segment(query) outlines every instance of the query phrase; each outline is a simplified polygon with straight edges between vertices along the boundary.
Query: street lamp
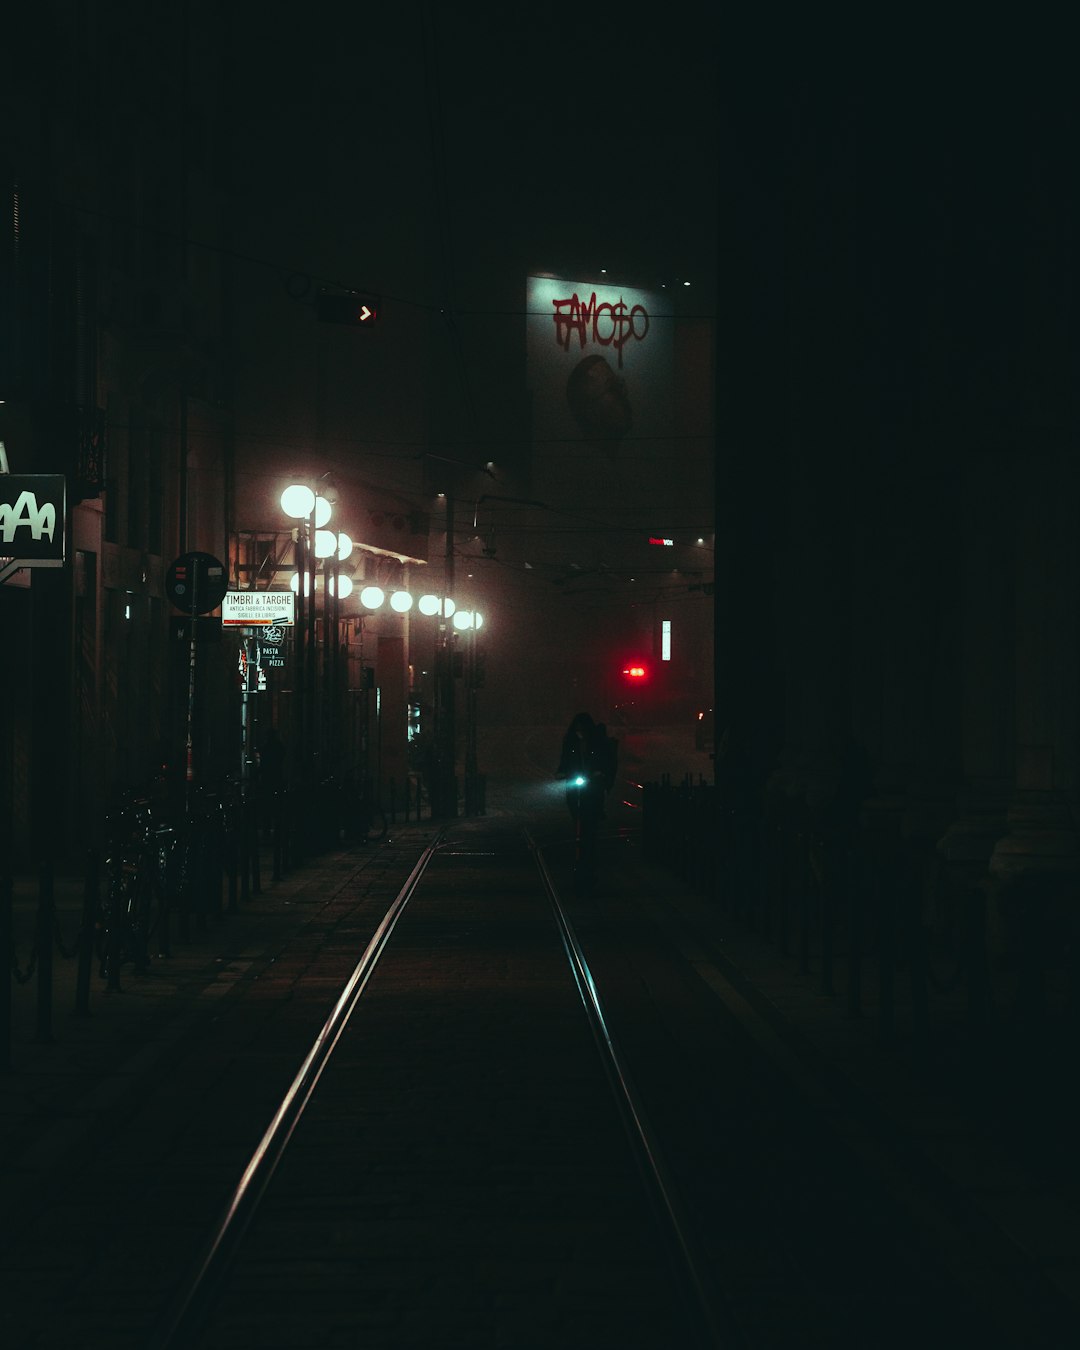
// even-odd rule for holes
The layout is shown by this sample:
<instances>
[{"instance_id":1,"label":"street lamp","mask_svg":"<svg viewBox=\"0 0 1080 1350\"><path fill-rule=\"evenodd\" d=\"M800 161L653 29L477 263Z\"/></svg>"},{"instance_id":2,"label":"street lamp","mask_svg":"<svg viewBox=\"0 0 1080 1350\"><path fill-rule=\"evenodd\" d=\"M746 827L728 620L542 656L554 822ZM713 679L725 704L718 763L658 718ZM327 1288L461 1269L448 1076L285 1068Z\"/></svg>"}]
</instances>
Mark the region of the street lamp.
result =
<instances>
[{"instance_id":1,"label":"street lamp","mask_svg":"<svg viewBox=\"0 0 1080 1350\"><path fill-rule=\"evenodd\" d=\"M308 561L309 542L314 525L317 495L309 484L293 483L284 489L279 500L284 514L298 522L294 530L296 572L290 583L297 596L297 619L295 633L295 648L294 694L290 730L293 743L293 756L301 793L306 793L308 760L306 740L311 728L307 725L307 671L308 611L315 606Z\"/></svg>"},{"instance_id":2,"label":"street lamp","mask_svg":"<svg viewBox=\"0 0 1080 1350\"><path fill-rule=\"evenodd\" d=\"M280 496L281 511L298 522L294 533L296 573L290 583L297 595L297 604L294 733L302 789L309 786L311 756L319 748L314 744L316 737L316 571L319 560L346 557L352 550L351 540L326 530L332 514L332 502L309 483L291 483ZM333 640L325 642L324 698L333 696L333 661L337 656L338 605L341 595L335 560L333 595ZM328 747L333 741L332 728L326 727L324 739ZM325 617L328 630L330 623L329 605Z\"/></svg>"},{"instance_id":3,"label":"street lamp","mask_svg":"<svg viewBox=\"0 0 1080 1350\"><path fill-rule=\"evenodd\" d=\"M483 615L471 608L458 608L454 598L445 594L424 593L417 598L404 588L393 590L388 597L383 587L370 583L362 587L359 594L360 603L366 611L379 611L389 598L389 608L403 617L415 610L422 616L437 619L435 638L435 712L437 767L432 794L433 810L440 815L456 815L456 786L453 752L454 709L453 705L455 670L464 675L466 724L465 797L467 815L482 811L483 781L477 767L476 742L476 692L480 679L480 665L475 638L483 623ZM463 663L455 660L453 648L458 637L464 638Z\"/></svg>"}]
</instances>

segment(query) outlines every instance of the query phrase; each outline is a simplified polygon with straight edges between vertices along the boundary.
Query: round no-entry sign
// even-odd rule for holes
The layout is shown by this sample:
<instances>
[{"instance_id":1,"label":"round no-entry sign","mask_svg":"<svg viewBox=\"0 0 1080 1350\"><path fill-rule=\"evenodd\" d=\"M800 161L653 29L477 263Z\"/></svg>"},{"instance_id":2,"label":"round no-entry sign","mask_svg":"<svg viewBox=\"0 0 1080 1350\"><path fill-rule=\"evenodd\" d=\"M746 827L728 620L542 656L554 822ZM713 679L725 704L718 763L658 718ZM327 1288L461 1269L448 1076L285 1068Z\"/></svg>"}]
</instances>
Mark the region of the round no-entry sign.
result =
<instances>
[{"instance_id":1,"label":"round no-entry sign","mask_svg":"<svg viewBox=\"0 0 1080 1350\"><path fill-rule=\"evenodd\" d=\"M228 588L225 566L214 556L204 552L193 551L181 555L169 567L166 578L166 591L174 606L188 614L205 614L221 605Z\"/></svg>"}]
</instances>

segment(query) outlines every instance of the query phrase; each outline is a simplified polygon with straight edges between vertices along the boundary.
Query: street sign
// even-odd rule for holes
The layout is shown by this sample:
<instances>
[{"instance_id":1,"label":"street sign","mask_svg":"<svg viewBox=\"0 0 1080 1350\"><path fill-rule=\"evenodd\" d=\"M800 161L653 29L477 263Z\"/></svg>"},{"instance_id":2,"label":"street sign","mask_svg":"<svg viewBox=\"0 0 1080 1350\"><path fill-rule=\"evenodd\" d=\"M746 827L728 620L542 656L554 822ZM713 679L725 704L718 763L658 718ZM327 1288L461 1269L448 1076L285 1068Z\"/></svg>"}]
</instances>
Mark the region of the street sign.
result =
<instances>
[{"instance_id":1,"label":"street sign","mask_svg":"<svg viewBox=\"0 0 1080 1350\"><path fill-rule=\"evenodd\" d=\"M295 594L290 590L262 591L226 591L222 600L222 627L274 627L293 626L295 622Z\"/></svg>"},{"instance_id":2,"label":"street sign","mask_svg":"<svg viewBox=\"0 0 1080 1350\"><path fill-rule=\"evenodd\" d=\"M255 644L255 660L261 669L284 669L286 665L286 658L281 648L273 646L263 646L261 641Z\"/></svg>"},{"instance_id":3,"label":"street sign","mask_svg":"<svg viewBox=\"0 0 1080 1350\"><path fill-rule=\"evenodd\" d=\"M166 577L166 591L175 606L188 614L206 614L220 605L227 591L228 583L224 566L218 559L208 553L193 551L181 555L169 567Z\"/></svg>"},{"instance_id":4,"label":"street sign","mask_svg":"<svg viewBox=\"0 0 1080 1350\"><path fill-rule=\"evenodd\" d=\"M30 475L2 473L0 477L0 580L19 568L63 567L65 555L66 480L65 475Z\"/></svg>"}]
</instances>

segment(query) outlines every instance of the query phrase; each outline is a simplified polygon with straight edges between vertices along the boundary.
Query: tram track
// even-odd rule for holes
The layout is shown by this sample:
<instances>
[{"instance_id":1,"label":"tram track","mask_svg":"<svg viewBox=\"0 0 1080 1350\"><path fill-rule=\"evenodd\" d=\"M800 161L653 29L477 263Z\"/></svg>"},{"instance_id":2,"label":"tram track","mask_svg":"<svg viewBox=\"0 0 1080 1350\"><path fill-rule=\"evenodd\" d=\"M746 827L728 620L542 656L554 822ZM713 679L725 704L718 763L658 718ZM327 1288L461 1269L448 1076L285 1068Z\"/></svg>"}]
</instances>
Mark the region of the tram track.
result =
<instances>
[{"instance_id":1,"label":"tram track","mask_svg":"<svg viewBox=\"0 0 1080 1350\"><path fill-rule=\"evenodd\" d=\"M507 1175L517 1178L512 1204L523 1205L533 1191L567 1186L567 1204L574 1203L575 1185L549 1172L550 1132L537 1134L536 1156L528 1155L530 1121L567 1115L567 1102L582 1092L580 1076L568 1086L551 1083L561 1068L560 1055L577 1059L580 1049L552 1051L532 1023L530 999L548 1006L553 967L549 948L560 950L566 998L580 1001L599 1060L590 1073L606 1083L608 1099L628 1144L626 1172L618 1186L637 1175L639 1195L619 1221L628 1223L638 1201L650 1217L656 1249L665 1257L677 1312L659 1313L651 1306L643 1317L676 1318L679 1327L664 1325L681 1346L734 1344L731 1334L722 1341L662 1154L609 1027L591 969L541 848L529 832L517 826L496 831L444 829L429 841L376 927L242 1172L203 1249L177 1293L151 1344L158 1350L217 1343L208 1329L284 1158L291 1157L324 1076L335 1074L335 1052L365 1019L357 1015L368 988L386 987L385 1001L394 999L394 982L416 992L415 1002L432 995L432 972L443 967L446 990L434 990L451 1009L470 1005L470 984L481 986L484 1000L492 999L487 985L497 986L493 1015L505 1015L510 1029L468 1053L481 1061L476 1082L489 1075L506 1080L506 1102L488 1094L476 1105L478 1115L503 1113L523 1135L523 1151L498 1159L491 1169L503 1186ZM337 1106L365 1121L365 1084L355 1080L346 1088L337 1074ZM572 1157L571 1171L583 1169L580 1154L597 1143L579 1123L577 1136L555 1140L556 1163L564 1151ZM645 1282L640 1254L635 1247L626 1276L615 1279L621 1295L629 1298L635 1282ZM380 1054L374 1056L370 1095L388 1112L399 1110L379 1080ZM471 1137L473 1125L447 1097L444 1083L431 1097ZM563 1037L571 1021L580 1040L588 1041L578 1015L573 1023L559 993L559 1011L552 1024ZM573 1244L573 1216L561 1216L553 1223L547 1207L536 1227L548 1224ZM589 1211L580 1216L593 1241L604 1236L604 1224ZM414 1072L439 1074L439 1065L420 1056ZM597 1149L597 1157L617 1148L617 1128ZM403 1330L402 1337L364 1341L373 1344L413 1344ZM416 1120L398 1125L406 1137L420 1137ZM411 1080L410 1070L395 1066L388 1081ZM235 1343L235 1321L221 1332L221 1344ZM527 1067L495 1063L497 1056L516 1055ZM444 1165L451 1170L457 1161L451 1134ZM587 1189L608 1204L593 1172ZM487 1025L474 1019L463 1022L463 1036ZM515 1215L509 1229L519 1233L530 1217ZM400 1034L400 1026L383 1018L382 1034ZM553 1268L573 1270L574 1257L556 1259ZM493 1287L484 1296L497 1305L501 1291ZM289 1262L287 1250L276 1266L284 1274ZM411 1017L408 1004L403 1002L395 1017ZM433 1165L422 1148L419 1170ZM610 1321L616 1308L593 1309ZM461 1154L469 1157L474 1143L467 1138ZM528 1076L546 1074L544 1089ZM532 1167L538 1178L520 1179ZM628 1202L620 1196L615 1207L620 1211ZM415 915L418 895L424 914ZM499 1218L483 1213L497 1228ZM667 1295L651 1292L653 1302Z\"/></svg>"},{"instance_id":2,"label":"tram track","mask_svg":"<svg viewBox=\"0 0 1080 1350\"><path fill-rule=\"evenodd\" d=\"M397 922L439 843L439 835L426 847L382 919L249 1160L194 1269L153 1342L160 1350L189 1343L202 1321L216 1289L283 1154L340 1037L377 964Z\"/></svg>"}]
</instances>

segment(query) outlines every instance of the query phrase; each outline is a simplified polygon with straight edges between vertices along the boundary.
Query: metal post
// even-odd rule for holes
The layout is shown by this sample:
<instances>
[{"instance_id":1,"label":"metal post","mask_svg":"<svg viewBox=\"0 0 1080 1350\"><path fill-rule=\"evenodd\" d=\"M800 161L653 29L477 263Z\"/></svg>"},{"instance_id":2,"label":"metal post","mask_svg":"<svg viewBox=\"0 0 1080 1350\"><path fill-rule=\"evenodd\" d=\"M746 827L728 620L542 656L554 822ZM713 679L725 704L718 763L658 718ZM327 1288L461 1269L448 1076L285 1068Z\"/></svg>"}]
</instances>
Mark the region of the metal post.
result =
<instances>
[{"instance_id":1,"label":"metal post","mask_svg":"<svg viewBox=\"0 0 1080 1350\"><path fill-rule=\"evenodd\" d=\"M327 692L328 708L327 730L328 734L329 768L331 779L332 805L334 825L333 836L335 843L339 842L343 822L340 809L342 800L340 692L341 688L340 661L341 650L340 637L340 566L339 549L336 549L331 566L332 595L327 602L328 620L330 624Z\"/></svg>"},{"instance_id":2,"label":"metal post","mask_svg":"<svg viewBox=\"0 0 1080 1350\"><path fill-rule=\"evenodd\" d=\"M306 755L306 668L307 604L306 589L307 565L305 546L306 523L300 523L295 531L297 587L295 642L294 702L292 725L292 756L293 780L290 784L293 805L292 854L291 862L293 866L304 857L304 804L307 790Z\"/></svg>"},{"instance_id":3,"label":"metal post","mask_svg":"<svg viewBox=\"0 0 1080 1350\"><path fill-rule=\"evenodd\" d=\"M479 789L479 778L477 752L477 708L476 687L477 675L475 617L474 613L474 626L468 630L465 647L465 667L464 671L466 728L465 763L465 813L470 816L482 814Z\"/></svg>"},{"instance_id":4,"label":"metal post","mask_svg":"<svg viewBox=\"0 0 1080 1350\"><path fill-rule=\"evenodd\" d=\"M455 768L456 746L454 679L452 653L452 629L445 611L445 600L452 597L454 586L454 496L449 491L446 495L446 535L443 591L437 629L435 661L435 730L437 814L446 819L457 817L457 800Z\"/></svg>"},{"instance_id":5,"label":"metal post","mask_svg":"<svg viewBox=\"0 0 1080 1350\"><path fill-rule=\"evenodd\" d=\"M195 558L192 565L191 603L189 645L189 669L186 736L185 779L185 811L186 823L190 831L192 804L191 796L194 777L194 738L193 734L195 705L197 644L198 579L200 560Z\"/></svg>"},{"instance_id":6,"label":"metal post","mask_svg":"<svg viewBox=\"0 0 1080 1350\"><path fill-rule=\"evenodd\" d=\"M52 859L47 857L40 862L36 934L37 964L37 1019L35 1040L42 1044L52 1043L52 996L54 900L54 880Z\"/></svg>"},{"instance_id":7,"label":"metal post","mask_svg":"<svg viewBox=\"0 0 1080 1350\"><path fill-rule=\"evenodd\" d=\"M5 714L0 717L0 1073L11 1070L12 1016L12 963L14 955L13 882L13 845L12 754L13 732L12 719ZM7 680L7 663L0 661L0 707L10 708ZM0 441L0 457L4 445Z\"/></svg>"},{"instance_id":8,"label":"metal post","mask_svg":"<svg viewBox=\"0 0 1080 1350\"><path fill-rule=\"evenodd\" d=\"M10 853L5 850L4 856L0 857L0 1072L9 1072L12 1066L12 963L14 947L13 928L13 880L8 860ZM0 836L6 831L0 822Z\"/></svg>"},{"instance_id":9,"label":"metal post","mask_svg":"<svg viewBox=\"0 0 1080 1350\"><path fill-rule=\"evenodd\" d=\"M81 927L78 948L78 961L75 1010L77 1015L86 1016L89 1012L90 977L93 955L93 938L98 909L98 889L99 867L97 850L91 847L87 852L84 885ZM168 955L168 935L166 927L162 953ZM167 925L168 912L166 907L164 918Z\"/></svg>"},{"instance_id":10,"label":"metal post","mask_svg":"<svg viewBox=\"0 0 1080 1350\"><path fill-rule=\"evenodd\" d=\"M245 632L243 639L244 671L241 695L241 726L242 732L239 825L239 861L241 898L246 901L249 895L250 855L251 848L250 813L250 797L251 767L253 755L252 672L255 667L251 636Z\"/></svg>"},{"instance_id":11,"label":"metal post","mask_svg":"<svg viewBox=\"0 0 1080 1350\"><path fill-rule=\"evenodd\" d=\"M57 796L57 766L61 761L61 726L65 715L64 690L60 680L66 631L64 593L66 571L35 571L31 589L31 648L35 677L32 695L32 733L31 798L33 854L40 872L36 940L38 962L37 977L37 1041L48 1042L52 1040L52 967L54 912L53 872L58 836L62 839L64 799Z\"/></svg>"},{"instance_id":12,"label":"metal post","mask_svg":"<svg viewBox=\"0 0 1080 1350\"><path fill-rule=\"evenodd\" d=\"M317 561L315 551L316 511L314 505L307 523L307 583L309 590L307 613L307 668L305 682L308 703L306 715L307 743L305 750L309 766L310 789L317 789L318 749L319 726L316 715L317 705L317 613L316 581Z\"/></svg>"}]
</instances>

